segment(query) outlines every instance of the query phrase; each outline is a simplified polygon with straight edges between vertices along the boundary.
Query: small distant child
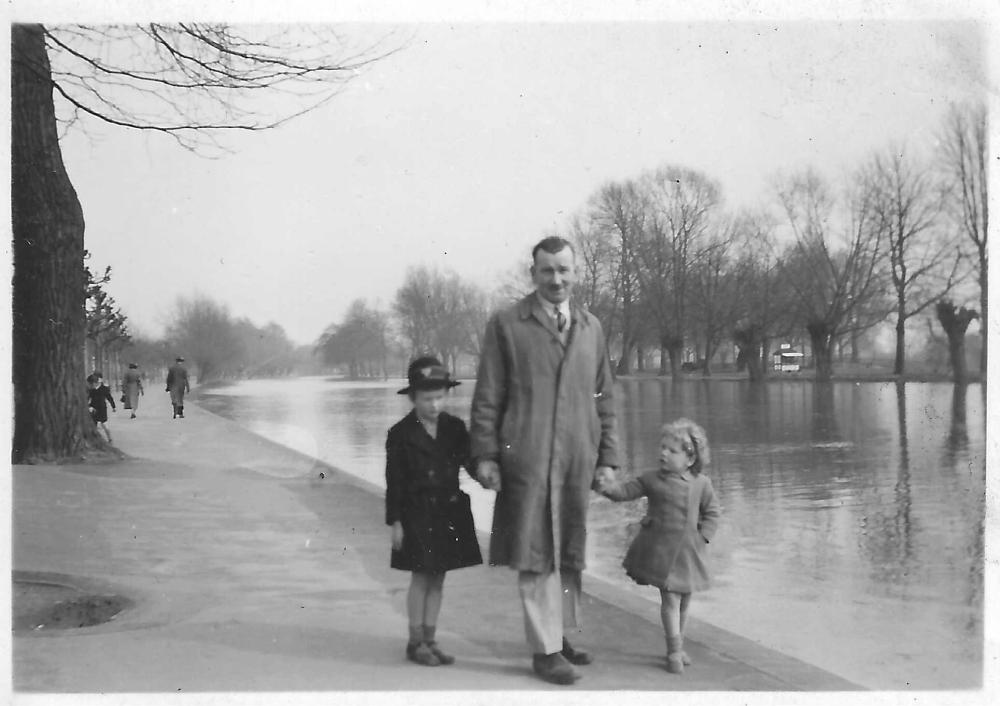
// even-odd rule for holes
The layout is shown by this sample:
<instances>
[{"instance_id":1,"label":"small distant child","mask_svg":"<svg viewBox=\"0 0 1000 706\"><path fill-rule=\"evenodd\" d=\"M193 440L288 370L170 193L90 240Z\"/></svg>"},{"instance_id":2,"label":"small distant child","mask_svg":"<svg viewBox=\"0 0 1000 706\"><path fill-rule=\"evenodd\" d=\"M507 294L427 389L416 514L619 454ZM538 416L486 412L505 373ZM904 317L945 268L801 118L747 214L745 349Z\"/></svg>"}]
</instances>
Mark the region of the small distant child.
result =
<instances>
[{"instance_id":1,"label":"small distant child","mask_svg":"<svg viewBox=\"0 0 1000 706\"><path fill-rule=\"evenodd\" d=\"M112 410L116 411L116 406L108 386L104 384L101 374L96 372L87 377L88 389L88 405L91 416L98 429L104 432L109 443L113 443L108 424L108 411L107 404L110 403Z\"/></svg>"},{"instance_id":2,"label":"small distant child","mask_svg":"<svg viewBox=\"0 0 1000 706\"><path fill-rule=\"evenodd\" d=\"M710 459L708 443L704 430L689 419L679 419L662 427L658 469L623 482L615 480L610 472L597 478L599 492L615 502L648 497L648 507L639 532L629 548L623 564L628 575L639 584L657 587L661 594L661 616L667 643L667 671L680 674L691 661L683 648L683 637L692 592L708 588L709 580L705 559L705 548L715 534L720 514L720 508L711 481L701 472Z\"/></svg>"},{"instance_id":3,"label":"small distant child","mask_svg":"<svg viewBox=\"0 0 1000 706\"><path fill-rule=\"evenodd\" d=\"M462 420L441 410L447 389L459 385L435 357L423 357L412 361L408 371L408 386L398 392L409 396L414 409L388 431L386 446L386 523L391 526L391 568L412 572L407 601L409 636L406 653L408 659L424 666L450 665L455 658L442 651L435 639L436 627L442 601L445 573L450 570L483 564L468 495L459 489L459 468L468 468L470 452L469 434Z\"/></svg>"}]
</instances>

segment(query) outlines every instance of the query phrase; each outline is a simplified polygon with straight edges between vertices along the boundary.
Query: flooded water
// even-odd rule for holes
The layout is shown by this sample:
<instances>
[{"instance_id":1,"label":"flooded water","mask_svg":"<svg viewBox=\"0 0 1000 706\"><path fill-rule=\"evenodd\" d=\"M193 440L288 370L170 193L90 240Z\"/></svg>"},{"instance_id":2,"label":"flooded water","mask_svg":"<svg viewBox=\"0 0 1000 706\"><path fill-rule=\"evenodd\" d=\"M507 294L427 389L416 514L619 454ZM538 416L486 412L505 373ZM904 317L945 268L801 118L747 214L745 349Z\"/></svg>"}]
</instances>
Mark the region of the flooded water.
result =
<instances>
[{"instance_id":1,"label":"flooded water","mask_svg":"<svg viewBox=\"0 0 1000 706\"><path fill-rule=\"evenodd\" d=\"M793 381L752 386L744 382L691 380L678 383L654 379L619 381L620 433L630 469L655 468L659 425L682 414L704 424L714 457L708 470L723 506L722 524L709 552L714 586L694 598L691 611L699 618L875 689L973 688L981 684L985 449L984 401L977 385L959 391L949 384L838 383L826 386ZM407 397L394 394L399 384L351 383L311 378L285 381L249 381L208 394L201 403L263 435L384 486L384 444L387 428L410 409ZM594 494L589 521L588 571L652 599L656 590L633 585L619 565L646 502L614 504ZM462 484L472 496L478 528L489 529L492 495L467 479ZM452 413L467 419L472 385L467 382L452 393L447 404Z\"/></svg>"}]
</instances>

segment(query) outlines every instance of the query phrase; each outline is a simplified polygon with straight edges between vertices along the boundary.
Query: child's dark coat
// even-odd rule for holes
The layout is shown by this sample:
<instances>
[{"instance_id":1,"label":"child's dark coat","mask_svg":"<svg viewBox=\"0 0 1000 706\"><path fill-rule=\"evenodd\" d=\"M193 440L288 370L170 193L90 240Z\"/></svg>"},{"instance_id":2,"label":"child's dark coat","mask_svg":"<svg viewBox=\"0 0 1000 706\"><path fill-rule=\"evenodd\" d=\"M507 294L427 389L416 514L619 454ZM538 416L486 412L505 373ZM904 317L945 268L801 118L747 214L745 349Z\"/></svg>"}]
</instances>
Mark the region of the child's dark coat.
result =
<instances>
[{"instance_id":1,"label":"child's dark coat","mask_svg":"<svg viewBox=\"0 0 1000 706\"><path fill-rule=\"evenodd\" d=\"M436 573L483 563L469 503L469 496L459 489L459 467L469 465L469 436L463 420L442 412L437 421L437 438L432 438L418 420L415 411L411 412L389 430L386 445L387 456L386 473L386 524L391 525L398 520L402 523L404 537L402 551L392 551L391 568L428 573Z\"/></svg>"}]
</instances>

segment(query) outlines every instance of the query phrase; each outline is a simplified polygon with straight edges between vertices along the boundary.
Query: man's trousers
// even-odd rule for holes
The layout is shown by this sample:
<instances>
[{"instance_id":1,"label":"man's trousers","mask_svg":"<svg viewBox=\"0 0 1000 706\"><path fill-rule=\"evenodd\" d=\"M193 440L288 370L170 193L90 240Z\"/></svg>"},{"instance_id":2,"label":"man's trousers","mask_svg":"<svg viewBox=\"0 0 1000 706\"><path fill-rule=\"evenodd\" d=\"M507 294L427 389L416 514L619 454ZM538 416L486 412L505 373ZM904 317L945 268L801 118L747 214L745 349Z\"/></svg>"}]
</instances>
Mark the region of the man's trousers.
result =
<instances>
[{"instance_id":1,"label":"man's trousers","mask_svg":"<svg viewBox=\"0 0 1000 706\"><path fill-rule=\"evenodd\" d=\"M581 576L580 571L565 570L546 573L519 571L518 582L523 609L527 641L535 654L550 654L561 651L563 647L564 628L574 628L578 626L578 614L581 589Z\"/></svg>"}]
</instances>

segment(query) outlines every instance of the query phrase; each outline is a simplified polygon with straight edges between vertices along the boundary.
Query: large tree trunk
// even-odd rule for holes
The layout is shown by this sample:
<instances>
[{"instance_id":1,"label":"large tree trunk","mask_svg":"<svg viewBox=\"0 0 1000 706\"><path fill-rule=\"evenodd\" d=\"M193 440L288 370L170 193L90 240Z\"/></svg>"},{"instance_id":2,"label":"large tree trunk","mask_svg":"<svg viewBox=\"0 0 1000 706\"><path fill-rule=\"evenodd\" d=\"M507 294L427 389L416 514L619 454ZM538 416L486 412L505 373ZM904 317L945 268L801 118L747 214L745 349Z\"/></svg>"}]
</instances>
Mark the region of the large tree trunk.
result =
<instances>
[{"instance_id":1,"label":"large tree trunk","mask_svg":"<svg viewBox=\"0 0 1000 706\"><path fill-rule=\"evenodd\" d=\"M632 341L623 336L622 349L622 354L617 364L615 371L616 375L627 375L631 374L631 361L634 345Z\"/></svg>"},{"instance_id":2,"label":"large tree trunk","mask_svg":"<svg viewBox=\"0 0 1000 706\"><path fill-rule=\"evenodd\" d=\"M987 262L984 254L980 260L980 330L981 334L980 365L980 378L982 386L986 386L987 356L987 352L988 338L987 334L988 318L988 289Z\"/></svg>"},{"instance_id":3,"label":"large tree trunk","mask_svg":"<svg viewBox=\"0 0 1000 706\"><path fill-rule=\"evenodd\" d=\"M711 341L708 337L705 342L704 355L704 360L702 368L702 373L704 377L710 377L712 373L711 368L711 360L714 355L715 350Z\"/></svg>"},{"instance_id":4,"label":"large tree trunk","mask_svg":"<svg viewBox=\"0 0 1000 706\"><path fill-rule=\"evenodd\" d=\"M683 354L683 339L672 338L666 343L669 356L671 377L675 380L680 380L682 377L681 359Z\"/></svg>"},{"instance_id":5,"label":"large tree trunk","mask_svg":"<svg viewBox=\"0 0 1000 706\"><path fill-rule=\"evenodd\" d=\"M751 382L756 382L764 379L767 359L766 342L761 335L759 328L753 325L749 325L741 329L737 329L734 333L734 339L739 349L739 355L737 367L739 371L741 362L746 369Z\"/></svg>"},{"instance_id":6,"label":"large tree trunk","mask_svg":"<svg viewBox=\"0 0 1000 706\"><path fill-rule=\"evenodd\" d=\"M13 251L13 346L14 426L12 458L15 463L73 457L90 445L103 447L88 416L84 369L79 353L85 344L85 316L86 278L84 266L84 220L81 206L62 161L53 104L51 74L41 25L16 25L11 26L11 136Z\"/></svg>"},{"instance_id":7,"label":"large tree trunk","mask_svg":"<svg viewBox=\"0 0 1000 706\"><path fill-rule=\"evenodd\" d=\"M894 368L894 375L903 375L905 370L905 304L900 300L897 309L897 319L895 328L896 340Z\"/></svg>"},{"instance_id":8,"label":"large tree trunk","mask_svg":"<svg viewBox=\"0 0 1000 706\"><path fill-rule=\"evenodd\" d=\"M815 380L821 382L831 381L833 370L833 360L832 350L834 343L829 327L823 322L815 322L807 325L808 334L809 332L815 369Z\"/></svg>"},{"instance_id":9,"label":"large tree trunk","mask_svg":"<svg viewBox=\"0 0 1000 706\"><path fill-rule=\"evenodd\" d=\"M636 368L637 372L644 372L646 368L645 361L645 348L641 345L637 345L636 350Z\"/></svg>"},{"instance_id":10,"label":"large tree trunk","mask_svg":"<svg viewBox=\"0 0 1000 706\"><path fill-rule=\"evenodd\" d=\"M666 345L661 344L660 349L660 357L659 376L666 376L669 371L669 354Z\"/></svg>"}]
</instances>

